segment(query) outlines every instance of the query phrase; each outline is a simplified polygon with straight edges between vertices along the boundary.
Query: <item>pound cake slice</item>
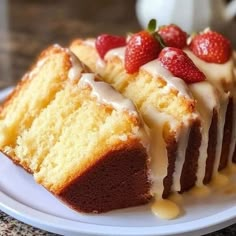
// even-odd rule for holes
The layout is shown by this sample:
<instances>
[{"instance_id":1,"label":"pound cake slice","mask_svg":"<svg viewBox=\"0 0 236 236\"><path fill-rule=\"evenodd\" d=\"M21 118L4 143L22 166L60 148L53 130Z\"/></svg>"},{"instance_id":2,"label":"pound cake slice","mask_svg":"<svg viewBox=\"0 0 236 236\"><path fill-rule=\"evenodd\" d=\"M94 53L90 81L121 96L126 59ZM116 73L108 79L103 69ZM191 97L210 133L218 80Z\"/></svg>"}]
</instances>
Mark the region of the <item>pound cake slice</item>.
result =
<instances>
[{"instance_id":1,"label":"pound cake slice","mask_svg":"<svg viewBox=\"0 0 236 236\"><path fill-rule=\"evenodd\" d=\"M79 61L70 51L59 46L53 46L43 52L29 73L25 75L23 79L4 103L0 116L1 137L0 144L1 151L18 164L33 174L35 180L68 205L78 211L99 213L121 208L129 207L147 203L151 197L150 192L148 145L149 141L148 137L144 130L144 126L133 103L116 91L109 85L101 81L83 65Z\"/></svg>"},{"instance_id":2,"label":"pound cake slice","mask_svg":"<svg viewBox=\"0 0 236 236\"><path fill-rule=\"evenodd\" d=\"M182 192L190 189L194 186L202 186L209 183L211 179L217 175L219 171L229 165L235 157L236 125L235 113L236 109L236 97L234 65L232 55L232 49L229 41L218 33L207 30L197 35L200 39L197 45L201 50L201 45L208 50L208 57L214 57L211 61L205 61L194 54L192 45L186 44L191 42L191 37L187 42L187 34L174 24L169 26L162 27L156 32L141 31L126 38L120 36L100 35L96 39L74 40L69 48L93 71L101 75L104 80L112 85L123 94L134 101L143 116L145 121L151 130L152 138L152 147L158 147L158 153L152 153L151 164L153 185L152 192L158 197L168 197L171 192ZM214 61L223 57L224 61Z\"/></svg>"}]
</instances>

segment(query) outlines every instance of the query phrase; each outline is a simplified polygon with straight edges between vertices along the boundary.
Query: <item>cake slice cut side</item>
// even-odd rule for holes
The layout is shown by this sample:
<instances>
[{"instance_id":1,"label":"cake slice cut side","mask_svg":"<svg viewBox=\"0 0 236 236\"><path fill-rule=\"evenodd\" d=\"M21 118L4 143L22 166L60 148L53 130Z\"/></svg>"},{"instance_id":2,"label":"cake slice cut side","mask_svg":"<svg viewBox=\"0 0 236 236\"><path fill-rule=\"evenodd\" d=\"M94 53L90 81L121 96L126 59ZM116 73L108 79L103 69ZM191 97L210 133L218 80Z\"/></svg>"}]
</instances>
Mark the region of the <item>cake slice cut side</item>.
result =
<instances>
[{"instance_id":1,"label":"cake slice cut side","mask_svg":"<svg viewBox=\"0 0 236 236\"><path fill-rule=\"evenodd\" d=\"M11 96L5 103L2 112L2 124L9 123L9 130L16 126L17 134L14 139L10 139L10 134L5 132L7 143L2 142L0 146L2 152L8 155L8 157L32 173L36 181L71 207L79 211L88 212L103 212L115 209L148 203L151 197L150 189L151 183L149 177L149 158L148 154L149 138L145 131L143 123L133 103L113 89L110 85L100 81L82 65L70 51L57 46L44 51L45 61L48 54L53 63L61 63L59 67L55 67L48 63L49 68L40 67L33 71L34 76L29 81L25 78L22 85L16 88L18 96ZM58 75L57 79L52 79L46 83L49 95L44 107L40 101L29 102L33 90L37 98L42 94L39 85L43 85L44 77L40 75L47 72ZM15 120L19 119L19 123L10 123L7 119L15 114L12 107L15 103L20 103L22 110L28 112L28 108L37 110L26 125L19 117L17 112ZM5 152L10 145L11 152ZM18 107L20 115L23 112Z\"/></svg>"},{"instance_id":2,"label":"cake slice cut side","mask_svg":"<svg viewBox=\"0 0 236 236\"><path fill-rule=\"evenodd\" d=\"M82 95L78 94L67 86L65 88L57 93L54 100L45 108L43 110L34 120L31 127L24 131L18 136L16 145L15 150L15 155L20 158L20 164L23 165L28 166L32 172L36 172L39 168L42 161L56 143L63 130L71 120L71 118L74 112L80 109L82 102Z\"/></svg>"}]
</instances>

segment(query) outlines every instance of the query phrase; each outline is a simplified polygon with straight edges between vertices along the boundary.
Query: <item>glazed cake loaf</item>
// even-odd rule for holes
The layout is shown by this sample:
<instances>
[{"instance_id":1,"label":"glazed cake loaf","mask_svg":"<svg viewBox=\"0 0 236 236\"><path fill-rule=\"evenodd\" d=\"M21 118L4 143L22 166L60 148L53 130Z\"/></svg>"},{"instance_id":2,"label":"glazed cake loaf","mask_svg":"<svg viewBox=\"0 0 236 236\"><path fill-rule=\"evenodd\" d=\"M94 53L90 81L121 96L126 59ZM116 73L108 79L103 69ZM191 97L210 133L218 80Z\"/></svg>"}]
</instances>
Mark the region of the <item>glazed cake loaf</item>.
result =
<instances>
[{"instance_id":1,"label":"glazed cake loaf","mask_svg":"<svg viewBox=\"0 0 236 236\"><path fill-rule=\"evenodd\" d=\"M224 64L209 63L202 60L195 55L189 50L185 50L188 55L207 77L207 81L201 83L197 83L189 86L192 93L195 95L199 105L199 110L202 116L204 123L202 125L208 127L210 120L217 120L215 127L216 138L214 148L210 154L214 153L214 156L210 162L214 162L213 173L216 174L220 170L224 169L228 164L232 163L235 150L236 138L236 91L235 82L236 78L234 73L235 67L234 62L232 57ZM210 173L205 178L205 183L210 182ZM211 94L210 92L214 88L217 93ZM212 112L208 112L209 108Z\"/></svg>"},{"instance_id":2,"label":"glazed cake loaf","mask_svg":"<svg viewBox=\"0 0 236 236\"><path fill-rule=\"evenodd\" d=\"M157 195L166 197L173 191L178 191L183 192L194 186L196 179L197 162L199 154L199 149L201 142L201 124L200 117L197 111L194 99L185 83L180 79L175 77L168 71L161 67L160 63L156 61L152 61L141 67L138 73L132 74L126 73L124 67L124 53L125 47L111 50L106 54L104 62L101 60L94 46L94 42L90 39L86 41L77 40L72 43L71 49L88 67L102 75L105 81L111 84L123 94L133 100L139 109L145 121L152 133L151 137L152 141L151 147L152 151L152 159L151 163L153 184L153 193Z\"/></svg>"},{"instance_id":3,"label":"glazed cake loaf","mask_svg":"<svg viewBox=\"0 0 236 236\"><path fill-rule=\"evenodd\" d=\"M182 192L187 190L194 186L202 186L210 182L211 178L217 175L218 171L224 168L235 159L236 118L235 109L235 73L232 72L235 68L232 57L225 63L219 64L206 62L198 58L188 49L184 50L201 71L205 74L206 78L204 81L195 83L186 83L181 77L177 78L173 75L171 71L163 67L157 58L149 61L141 66L135 73L128 73L125 68L125 59L127 46L123 46L108 50L102 59L95 46L95 39L82 40L78 39L71 44L71 50L89 67L95 72L101 75L105 81L111 84L123 94L134 101L143 116L145 121L151 130L153 145L159 150L155 153L152 153L152 159L151 163L153 184L152 191L154 195L166 197L172 192ZM127 38L127 42L131 39Z\"/></svg>"},{"instance_id":4,"label":"glazed cake loaf","mask_svg":"<svg viewBox=\"0 0 236 236\"><path fill-rule=\"evenodd\" d=\"M84 212L103 212L115 209L139 205L149 202L150 196L150 183L148 173L149 160L147 150L149 141L136 109L132 102L117 92L109 85L97 79L94 74L88 71L69 50L57 46L53 46L43 52L30 72L25 75L23 79L3 105L0 117L0 128L1 132L0 147L2 152L15 162L33 174L35 180L68 205L76 210Z\"/></svg>"}]
</instances>

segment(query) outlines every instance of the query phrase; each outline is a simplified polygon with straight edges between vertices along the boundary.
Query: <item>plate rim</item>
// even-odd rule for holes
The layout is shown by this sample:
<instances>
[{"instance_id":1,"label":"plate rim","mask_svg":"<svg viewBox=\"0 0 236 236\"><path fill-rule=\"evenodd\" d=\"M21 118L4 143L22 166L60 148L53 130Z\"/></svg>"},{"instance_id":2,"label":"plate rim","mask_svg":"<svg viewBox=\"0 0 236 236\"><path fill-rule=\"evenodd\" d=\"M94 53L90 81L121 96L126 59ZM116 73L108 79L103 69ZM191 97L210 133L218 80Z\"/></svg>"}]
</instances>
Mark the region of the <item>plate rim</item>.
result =
<instances>
[{"instance_id":1,"label":"plate rim","mask_svg":"<svg viewBox=\"0 0 236 236\"><path fill-rule=\"evenodd\" d=\"M56 233L69 233L75 235L80 233L84 233L88 235L107 235L107 234L115 236L122 235L132 236L135 235L139 236L168 235L177 235L179 234L184 235L192 233L201 231L207 233L220 229L236 222L236 205L233 207L216 214L199 219L195 220L171 225L159 226L140 227L128 226L113 226L94 224L78 221L66 219L47 213L42 212L17 201L6 194L0 190L0 209L11 216L19 220L32 225L39 228Z\"/></svg>"}]
</instances>

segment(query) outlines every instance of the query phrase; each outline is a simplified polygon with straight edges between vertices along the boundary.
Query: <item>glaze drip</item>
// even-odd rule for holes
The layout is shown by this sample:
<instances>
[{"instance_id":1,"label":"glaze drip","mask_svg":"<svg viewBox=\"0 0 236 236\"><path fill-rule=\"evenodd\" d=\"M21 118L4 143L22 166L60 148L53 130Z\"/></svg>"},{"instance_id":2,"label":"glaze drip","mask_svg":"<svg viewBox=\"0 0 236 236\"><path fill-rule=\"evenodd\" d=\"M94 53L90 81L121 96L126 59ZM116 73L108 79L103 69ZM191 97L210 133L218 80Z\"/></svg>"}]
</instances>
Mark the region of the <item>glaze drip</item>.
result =
<instances>
[{"instance_id":1,"label":"glaze drip","mask_svg":"<svg viewBox=\"0 0 236 236\"><path fill-rule=\"evenodd\" d=\"M136 108L135 107L133 103L129 99L125 98L108 84L104 82L95 80L95 74L91 73L82 73L82 75L78 84L78 86L82 86L83 87L89 85L92 89L92 95L96 97L100 103L104 104L108 104L115 108L117 110L125 110L129 112L131 114L137 116Z\"/></svg>"}]
</instances>

